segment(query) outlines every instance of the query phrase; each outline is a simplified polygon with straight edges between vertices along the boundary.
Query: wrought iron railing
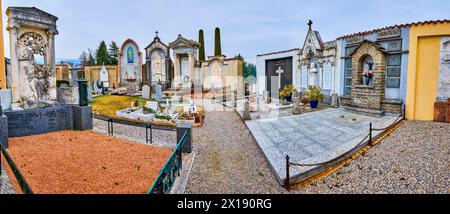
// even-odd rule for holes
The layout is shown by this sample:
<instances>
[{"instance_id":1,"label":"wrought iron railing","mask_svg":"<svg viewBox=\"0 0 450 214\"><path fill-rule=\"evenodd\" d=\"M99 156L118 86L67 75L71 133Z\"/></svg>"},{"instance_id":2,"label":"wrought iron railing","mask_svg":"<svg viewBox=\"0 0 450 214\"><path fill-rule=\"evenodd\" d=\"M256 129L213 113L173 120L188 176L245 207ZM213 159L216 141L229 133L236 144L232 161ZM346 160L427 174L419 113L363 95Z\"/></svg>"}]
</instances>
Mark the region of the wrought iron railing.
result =
<instances>
[{"instance_id":1,"label":"wrought iron railing","mask_svg":"<svg viewBox=\"0 0 450 214\"><path fill-rule=\"evenodd\" d=\"M189 135L187 130L183 135L179 141L177 146L168 160L160 171L159 175L154 182L151 188L148 192L148 194L168 194L170 191L174 183L177 176L180 176L180 172L182 168L182 149L184 145L188 140Z\"/></svg>"},{"instance_id":2,"label":"wrought iron railing","mask_svg":"<svg viewBox=\"0 0 450 214\"><path fill-rule=\"evenodd\" d=\"M2 154L14 175L16 180L19 185L21 189L24 194L34 194L31 188L28 183L25 179L21 172L8 153L1 143L0 144L1 153L0 157L0 159Z\"/></svg>"},{"instance_id":3,"label":"wrought iron railing","mask_svg":"<svg viewBox=\"0 0 450 214\"><path fill-rule=\"evenodd\" d=\"M114 118L109 116L98 114L94 114L93 112L92 116L95 120L96 119L108 122L108 127L107 131L108 135L114 135L114 123L118 124L131 126L145 128L145 141L148 145L149 143L153 143L153 129L157 130L170 131L176 131L176 126L154 124L150 122L138 121Z\"/></svg>"}]
</instances>

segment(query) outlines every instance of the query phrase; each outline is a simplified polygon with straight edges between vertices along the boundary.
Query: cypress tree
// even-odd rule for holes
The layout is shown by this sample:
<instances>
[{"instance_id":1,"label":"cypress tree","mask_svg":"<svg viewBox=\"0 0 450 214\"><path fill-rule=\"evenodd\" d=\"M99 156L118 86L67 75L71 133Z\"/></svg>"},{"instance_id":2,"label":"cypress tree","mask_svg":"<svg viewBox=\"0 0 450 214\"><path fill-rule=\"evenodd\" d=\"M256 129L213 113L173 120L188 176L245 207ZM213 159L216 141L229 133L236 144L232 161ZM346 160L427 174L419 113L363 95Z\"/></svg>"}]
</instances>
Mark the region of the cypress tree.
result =
<instances>
[{"instance_id":1,"label":"cypress tree","mask_svg":"<svg viewBox=\"0 0 450 214\"><path fill-rule=\"evenodd\" d=\"M96 52L96 61L97 65L104 65L102 64L108 65L109 63L109 56L107 47L105 42L103 41L102 40Z\"/></svg>"},{"instance_id":2,"label":"cypress tree","mask_svg":"<svg viewBox=\"0 0 450 214\"><path fill-rule=\"evenodd\" d=\"M204 33L202 29L199 32L199 41L200 45L199 56L199 61L204 61L205 59L205 50Z\"/></svg>"},{"instance_id":3,"label":"cypress tree","mask_svg":"<svg viewBox=\"0 0 450 214\"><path fill-rule=\"evenodd\" d=\"M215 54L213 55L217 56L221 56L222 55L221 46L220 29L219 27L216 27L215 32Z\"/></svg>"}]
</instances>

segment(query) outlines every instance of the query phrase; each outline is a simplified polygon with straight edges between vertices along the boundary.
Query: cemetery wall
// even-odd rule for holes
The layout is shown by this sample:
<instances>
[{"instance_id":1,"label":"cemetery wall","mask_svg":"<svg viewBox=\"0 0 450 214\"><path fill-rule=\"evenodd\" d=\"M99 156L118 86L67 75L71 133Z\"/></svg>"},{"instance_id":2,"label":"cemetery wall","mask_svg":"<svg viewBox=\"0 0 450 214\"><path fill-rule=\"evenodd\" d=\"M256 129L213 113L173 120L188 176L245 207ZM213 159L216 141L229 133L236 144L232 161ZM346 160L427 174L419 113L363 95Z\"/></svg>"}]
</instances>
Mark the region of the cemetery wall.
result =
<instances>
[{"instance_id":1,"label":"cemetery wall","mask_svg":"<svg viewBox=\"0 0 450 214\"><path fill-rule=\"evenodd\" d=\"M103 66L85 66L84 75L88 82L88 85L92 85L92 83L96 80L100 80L100 75L101 67ZM117 88L118 84L119 74L119 70L117 65L107 65L106 67L108 71L109 79L109 85L111 88L114 84Z\"/></svg>"},{"instance_id":2,"label":"cemetery wall","mask_svg":"<svg viewBox=\"0 0 450 214\"><path fill-rule=\"evenodd\" d=\"M450 21L442 21L444 22L423 23L410 26L410 32L409 55L407 85L406 112L407 119L414 120L425 120L429 121L433 120L435 108L434 107L438 92L438 84L441 42L441 38L450 36Z\"/></svg>"}]
</instances>

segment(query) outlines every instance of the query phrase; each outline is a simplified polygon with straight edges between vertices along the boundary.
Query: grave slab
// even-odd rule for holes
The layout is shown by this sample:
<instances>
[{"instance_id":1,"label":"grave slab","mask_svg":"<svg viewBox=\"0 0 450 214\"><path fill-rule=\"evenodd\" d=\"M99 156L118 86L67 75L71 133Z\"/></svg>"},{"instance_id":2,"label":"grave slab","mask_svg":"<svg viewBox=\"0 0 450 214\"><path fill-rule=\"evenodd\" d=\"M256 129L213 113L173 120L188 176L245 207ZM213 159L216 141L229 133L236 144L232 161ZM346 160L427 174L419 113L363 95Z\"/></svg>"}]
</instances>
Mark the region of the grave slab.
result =
<instances>
[{"instance_id":1,"label":"grave slab","mask_svg":"<svg viewBox=\"0 0 450 214\"><path fill-rule=\"evenodd\" d=\"M294 116L284 117L273 119L264 119L245 121L248 127L255 138L259 147L260 147L274 172L280 184L284 184L286 169L285 157L289 154L291 162L307 164L324 162L337 157L354 149L357 144L369 133L369 123L373 123L373 128L383 128L391 124L396 120L398 115L387 115L379 118L357 114L343 109L327 109L325 110ZM291 167L290 172L290 177L293 181L298 180L304 180L319 168L317 167ZM374 137L381 132L373 132Z\"/></svg>"}]
</instances>

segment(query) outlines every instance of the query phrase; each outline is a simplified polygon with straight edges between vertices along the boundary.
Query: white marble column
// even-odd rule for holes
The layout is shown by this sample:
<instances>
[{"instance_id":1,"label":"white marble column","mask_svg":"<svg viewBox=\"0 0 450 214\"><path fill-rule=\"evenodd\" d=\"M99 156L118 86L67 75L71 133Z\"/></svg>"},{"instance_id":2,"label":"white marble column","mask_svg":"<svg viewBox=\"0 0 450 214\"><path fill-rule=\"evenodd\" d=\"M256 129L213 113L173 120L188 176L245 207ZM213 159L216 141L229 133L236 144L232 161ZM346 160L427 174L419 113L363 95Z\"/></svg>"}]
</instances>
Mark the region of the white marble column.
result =
<instances>
[{"instance_id":1,"label":"white marble column","mask_svg":"<svg viewBox=\"0 0 450 214\"><path fill-rule=\"evenodd\" d=\"M192 82L193 80L194 82L195 76L194 72L195 73L194 69L195 63L194 59L195 60L192 52L189 52L188 55L188 61L189 70L188 72L189 78Z\"/></svg>"},{"instance_id":2,"label":"white marble column","mask_svg":"<svg viewBox=\"0 0 450 214\"><path fill-rule=\"evenodd\" d=\"M336 93L336 79L335 74L336 76L335 71L335 63L333 62L331 62L331 90L330 95Z\"/></svg>"},{"instance_id":3,"label":"white marble column","mask_svg":"<svg viewBox=\"0 0 450 214\"><path fill-rule=\"evenodd\" d=\"M178 55L177 54L173 54L174 62L174 82L176 83L180 81L180 74L181 76L180 69L180 60Z\"/></svg>"},{"instance_id":4,"label":"white marble column","mask_svg":"<svg viewBox=\"0 0 450 214\"><path fill-rule=\"evenodd\" d=\"M48 92L50 96L52 101L57 101L56 80L55 59L55 42L54 38L57 33L58 32L54 29L49 29L46 33L48 37L47 57L46 61L47 60L46 64L50 66L51 71L51 75L49 78L50 83L50 87Z\"/></svg>"},{"instance_id":5,"label":"white marble column","mask_svg":"<svg viewBox=\"0 0 450 214\"><path fill-rule=\"evenodd\" d=\"M18 24L10 22L7 27L8 32L9 30L10 44L10 58L11 66L10 81L12 93L12 103L20 103L20 93L19 68L17 44L18 36Z\"/></svg>"}]
</instances>

